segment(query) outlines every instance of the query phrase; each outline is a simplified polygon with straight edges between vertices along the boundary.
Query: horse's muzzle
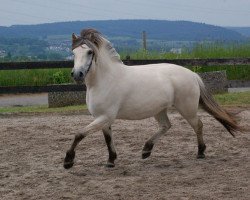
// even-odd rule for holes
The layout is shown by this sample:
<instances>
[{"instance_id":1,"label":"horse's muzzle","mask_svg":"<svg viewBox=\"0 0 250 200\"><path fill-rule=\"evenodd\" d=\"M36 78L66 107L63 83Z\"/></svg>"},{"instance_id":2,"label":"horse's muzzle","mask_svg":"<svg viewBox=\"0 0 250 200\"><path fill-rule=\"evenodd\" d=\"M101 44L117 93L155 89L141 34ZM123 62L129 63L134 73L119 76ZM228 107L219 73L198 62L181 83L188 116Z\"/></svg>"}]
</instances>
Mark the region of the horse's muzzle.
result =
<instances>
[{"instance_id":1,"label":"horse's muzzle","mask_svg":"<svg viewBox=\"0 0 250 200\"><path fill-rule=\"evenodd\" d=\"M84 81L84 79L86 75L87 74L81 71L77 71L73 70L72 69L71 76L75 81L77 84L82 84Z\"/></svg>"}]
</instances>

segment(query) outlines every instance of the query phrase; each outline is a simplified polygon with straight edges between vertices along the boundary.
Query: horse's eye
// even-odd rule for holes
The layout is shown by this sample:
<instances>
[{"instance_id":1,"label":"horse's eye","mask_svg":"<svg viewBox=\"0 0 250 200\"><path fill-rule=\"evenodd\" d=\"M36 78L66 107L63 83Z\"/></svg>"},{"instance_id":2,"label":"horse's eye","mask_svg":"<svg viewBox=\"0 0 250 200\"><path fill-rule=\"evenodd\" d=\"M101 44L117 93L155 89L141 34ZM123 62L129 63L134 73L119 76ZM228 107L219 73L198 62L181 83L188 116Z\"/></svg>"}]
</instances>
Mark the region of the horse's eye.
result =
<instances>
[{"instance_id":1,"label":"horse's eye","mask_svg":"<svg viewBox=\"0 0 250 200\"><path fill-rule=\"evenodd\" d=\"M90 50L88 51L88 55L91 55L93 52L94 51Z\"/></svg>"}]
</instances>

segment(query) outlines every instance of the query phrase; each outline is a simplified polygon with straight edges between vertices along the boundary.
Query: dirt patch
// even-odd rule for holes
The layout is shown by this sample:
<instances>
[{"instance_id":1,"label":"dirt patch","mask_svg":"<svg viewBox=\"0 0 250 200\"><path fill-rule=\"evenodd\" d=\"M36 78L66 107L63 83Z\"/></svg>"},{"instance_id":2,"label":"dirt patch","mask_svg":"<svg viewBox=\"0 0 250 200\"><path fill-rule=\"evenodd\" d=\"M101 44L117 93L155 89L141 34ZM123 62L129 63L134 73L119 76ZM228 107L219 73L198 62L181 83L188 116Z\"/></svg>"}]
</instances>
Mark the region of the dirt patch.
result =
<instances>
[{"instance_id":1,"label":"dirt patch","mask_svg":"<svg viewBox=\"0 0 250 200\"><path fill-rule=\"evenodd\" d=\"M101 132L90 135L78 146L76 154L76 162L73 168L69 170L63 169L63 161L65 154L71 143L75 133L80 132L82 128L92 121L92 116L75 114L67 115L61 114L27 115L0 115L0 153L1 157L0 170L0 199L83 199L87 200L110 199L249 199L250 194L249 185L250 176L249 172L250 160L249 152L250 148L249 126L250 122L250 110L240 109L238 115L241 119L241 124L248 129L247 133L239 133L236 138L232 138L218 122L204 112L200 113L204 126L204 137L207 147L205 160L196 160L197 145L195 133L181 116L175 112L168 114L173 126L168 132L156 145L150 158L146 160L141 160L141 151L145 142L157 129L157 125L153 118L139 121L127 121L117 120L113 127L114 137L118 155L115 168L109 169L104 167L108 154L106 145Z\"/></svg>"}]
</instances>

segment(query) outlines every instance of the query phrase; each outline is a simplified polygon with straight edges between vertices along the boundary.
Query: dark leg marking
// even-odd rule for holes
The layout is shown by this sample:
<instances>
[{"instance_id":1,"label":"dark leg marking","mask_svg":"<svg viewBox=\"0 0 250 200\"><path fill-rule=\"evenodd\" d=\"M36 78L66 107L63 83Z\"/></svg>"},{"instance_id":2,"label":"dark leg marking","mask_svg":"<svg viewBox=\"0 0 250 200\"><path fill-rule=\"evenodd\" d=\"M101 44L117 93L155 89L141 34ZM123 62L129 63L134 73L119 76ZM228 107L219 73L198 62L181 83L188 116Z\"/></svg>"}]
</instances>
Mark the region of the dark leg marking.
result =
<instances>
[{"instance_id":1,"label":"dark leg marking","mask_svg":"<svg viewBox=\"0 0 250 200\"><path fill-rule=\"evenodd\" d=\"M142 155L142 159L146 159L147 158L151 155L151 151L153 148L154 144L151 142L146 142L143 149Z\"/></svg>"},{"instance_id":2,"label":"dark leg marking","mask_svg":"<svg viewBox=\"0 0 250 200\"><path fill-rule=\"evenodd\" d=\"M205 154L204 154L206 147L205 143L204 145L198 145L198 153L197 157L198 159L202 159L205 158Z\"/></svg>"},{"instance_id":3,"label":"dark leg marking","mask_svg":"<svg viewBox=\"0 0 250 200\"><path fill-rule=\"evenodd\" d=\"M85 137L80 134L77 134L75 137L74 141L70 149L66 152L66 156L64 160L64 168L67 169L71 168L74 164L75 152L74 150L79 142Z\"/></svg>"},{"instance_id":4,"label":"dark leg marking","mask_svg":"<svg viewBox=\"0 0 250 200\"><path fill-rule=\"evenodd\" d=\"M70 150L66 152L66 156L64 160L64 168L67 169L71 168L74 164L75 152L76 151L70 151Z\"/></svg>"},{"instance_id":5,"label":"dark leg marking","mask_svg":"<svg viewBox=\"0 0 250 200\"><path fill-rule=\"evenodd\" d=\"M198 159L202 159L205 158L205 154L204 153L206 148L206 144L205 146L203 139L203 134L202 130L203 128L203 124L201 120L199 118L198 125L198 130L196 131L198 143L198 152L197 157Z\"/></svg>"},{"instance_id":6,"label":"dark leg marking","mask_svg":"<svg viewBox=\"0 0 250 200\"><path fill-rule=\"evenodd\" d=\"M110 168L115 166L114 162L117 157L117 155L115 151L113 151L111 144L112 146L112 139L109 133L106 133L104 130L103 132L107 146L108 147L109 157L107 162L106 167L110 167ZM111 131L111 127L109 127L110 132Z\"/></svg>"}]
</instances>

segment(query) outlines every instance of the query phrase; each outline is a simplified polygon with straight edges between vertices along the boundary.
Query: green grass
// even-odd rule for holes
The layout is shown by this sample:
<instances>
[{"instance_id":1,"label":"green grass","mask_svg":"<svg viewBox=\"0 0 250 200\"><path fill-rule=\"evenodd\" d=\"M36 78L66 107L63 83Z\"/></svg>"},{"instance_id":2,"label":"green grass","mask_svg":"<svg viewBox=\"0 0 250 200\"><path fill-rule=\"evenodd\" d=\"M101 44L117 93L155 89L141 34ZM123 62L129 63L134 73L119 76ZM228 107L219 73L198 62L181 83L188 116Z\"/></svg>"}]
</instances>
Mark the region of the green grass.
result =
<instances>
[{"instance_id":1,"label":"green grass","mask_svg":"<svg viewBox=\"0 0 250 200\"><path fill-rule=\"evenodd\" d=\"M51 84L69 83L73 81L72 80L70 76L70 73L71 69L36 69L32 70L4 70L0 71L0 86L39 86Z\"/></svg>"},{"instance_id":2,"label":"green grass","mask_svg":"<svg viewBox=\"0 0 250 200\"><path fill-rule=\"evenodd\" d=\"M230 93L220 94L214 95L216 101L222 105L227 106L250 106L250 92L240 92L238 93Z\"/></svg>"},{"instance_id":3,"label":"green grass","mask_svg":"<svg viewBox=\"0 0 250 200\"><path fill-rule=\"evenodd\" d=\"M194 45L196 46L191 50L190 50L185 47L181 54L171 53L172 52L158 51L151 51L139 50L135 52L130 53L129 55L131 59L182 59L187 58L185 59L198 58L243 58L250 57L250 43L242 44L236 44L226 45L228 46L218 43L201 43L201 44ZM120 52L121 58L125 59L128 54L124 52Z\"/></svg>"},{"instance_id":4,"label":"green grass","mask_svg":"<svg viewBox=\"0 0 250 200\"><path fill-rule=\"evenodd\" d=\"M250 80L250 66L246 65L230 66L226 66L222 65L220 66L205 66L207 67L196 66L190 67L191 70L198 73L208 72L215 71L226 71L228 81L229 80Z\"/></svg>"},{"instance_id":5,"label":"green grass","mask_svg":"<svg viewBox=\"0 0 250 200\"><path fill-rule=\"evenodd\" d=\"M35 106L15 107L0 107L0 114L15 113L53 113L74 112L83 112L87 110L86 104L81 106L71 106L56 108L48 108L48 106ZM238 93L230 93L220 94L214 95L214 96L216 100L220 105L227 106L245 106L249 107L250 105L250 92L242 92Z\"/></svg>"},{"instance_id":6,"label":"green grass","mask_svg":"<svg viewBox=\"0 0 250 200\"><path fill-rule=\"evenodd\" d=\"M73 83L72 77L71 79L70 74L71 69L36 69L34 70L4 70L0 71L0 86L40 86L52 84ZM189 68L196 72L201 72L218 71L225 70L227 74L227 78L230 80L250 80L250 66L212 66L206 67L195 66Z\"/></svg>"}]
</instances>

